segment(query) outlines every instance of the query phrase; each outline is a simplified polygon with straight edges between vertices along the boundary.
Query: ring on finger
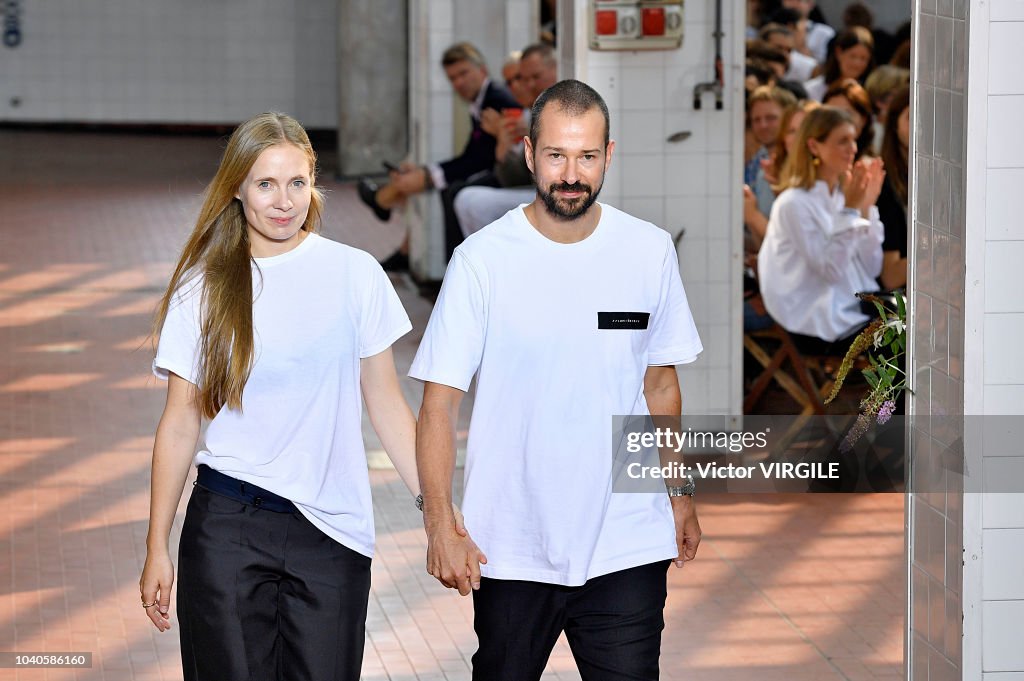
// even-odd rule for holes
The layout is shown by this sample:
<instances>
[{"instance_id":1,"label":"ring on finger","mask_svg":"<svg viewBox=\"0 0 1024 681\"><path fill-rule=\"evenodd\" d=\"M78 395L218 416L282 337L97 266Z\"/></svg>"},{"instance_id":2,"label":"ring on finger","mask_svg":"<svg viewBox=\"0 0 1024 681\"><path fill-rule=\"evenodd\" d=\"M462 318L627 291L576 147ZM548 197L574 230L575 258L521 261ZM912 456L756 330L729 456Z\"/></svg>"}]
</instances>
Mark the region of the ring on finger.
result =
<instances>
[{"instance_id":1,"label":"ring on finger","mask_svg":"<svg viewBox=\"0 0 1024 681\"><path fill-rule=\"evenodd\" d=\"M144 601L142 604L143 609L147 608L152 607L157 605L157 602L145 603Z\"/></svg>"}]
</instances>

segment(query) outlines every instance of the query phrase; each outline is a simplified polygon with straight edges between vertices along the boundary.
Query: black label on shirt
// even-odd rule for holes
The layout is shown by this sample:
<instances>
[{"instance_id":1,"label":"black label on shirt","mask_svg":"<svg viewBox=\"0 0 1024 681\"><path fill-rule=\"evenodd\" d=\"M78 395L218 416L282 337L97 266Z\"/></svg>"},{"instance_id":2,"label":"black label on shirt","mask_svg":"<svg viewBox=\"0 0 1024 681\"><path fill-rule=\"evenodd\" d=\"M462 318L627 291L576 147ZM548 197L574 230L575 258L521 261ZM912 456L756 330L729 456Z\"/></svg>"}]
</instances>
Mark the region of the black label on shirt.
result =
<instances>
[{"instance_id":1,"label":"black label on shirt","mask_svg":"<svg viewBox=\"0 0 1024 681\"><path fill-rule=\"evenodd\" d=\"M598 312L598 329L617 329L638 330L647 329L650 315L650 313L644 312Z\"/></svg>"}]
</instances>

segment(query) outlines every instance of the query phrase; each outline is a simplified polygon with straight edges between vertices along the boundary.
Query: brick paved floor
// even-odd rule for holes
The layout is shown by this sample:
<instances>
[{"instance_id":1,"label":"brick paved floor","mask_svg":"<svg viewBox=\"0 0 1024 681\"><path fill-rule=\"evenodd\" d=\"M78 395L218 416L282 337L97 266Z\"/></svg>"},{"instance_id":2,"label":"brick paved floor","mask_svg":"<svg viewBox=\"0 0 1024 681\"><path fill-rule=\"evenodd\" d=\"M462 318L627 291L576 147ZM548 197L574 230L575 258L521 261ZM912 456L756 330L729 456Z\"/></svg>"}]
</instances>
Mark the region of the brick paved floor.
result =
<instances>
[{"instance_id":1,"label":"brick paved floor","mask_svg":"<svg viewBox=\"0 0 1024 681\"><path fill-rule=\"evenodd\" d=\"M163 386L150 376L147 337L152 308L196 210L203 184L213 172L222 143L214 138L0 131L0 185L5 189L0 221L0 651L93 651L92 670L0 670L0 680L70 679L149 680L181 678L175 631L160 635L149 625L139 606L137 580L144 557L151 437L162 406ZM672 568L662 662L663 678L696 681L901 678L903 587L903 499L898 495L741 496L706 494L699 499L705 538L699 559L679 572ZM417 514L392 470L372 471L379 553L374 561L364 679L469 680L468 660L474 649L470 601L440 588L423 570L424 538ZM401 226L377 224L348 187L328 180L329 198L324 233L383 257L401 241ZM417 328L395 348L400 370L407 367L430 309L405 278L394 280ZM579 679L564 639L553 654L545 679ZM414 402L419 389L410 381L404 386ZM379 446L367 428L370 449Z\"/></svg>"}]
</instances>

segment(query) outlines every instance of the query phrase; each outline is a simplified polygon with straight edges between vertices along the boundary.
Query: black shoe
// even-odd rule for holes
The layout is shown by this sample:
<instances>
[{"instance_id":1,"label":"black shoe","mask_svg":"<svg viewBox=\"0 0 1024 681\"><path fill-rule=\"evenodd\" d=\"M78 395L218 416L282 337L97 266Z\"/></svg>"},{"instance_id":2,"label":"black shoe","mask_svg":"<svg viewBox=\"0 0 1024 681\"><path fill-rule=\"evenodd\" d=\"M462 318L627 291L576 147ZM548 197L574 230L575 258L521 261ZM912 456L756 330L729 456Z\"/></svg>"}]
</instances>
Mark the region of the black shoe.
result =
<instances>
[{"instance_id":1,"label":"black shoe","mask_svg":"<svg viewBox=\"0 0 1024 681\"><path fill-rule=\"evenodd\" d=\"M367 206L371 208L378 219L384 222L389 221L391 214L391 210L384 208L377 202L376 198L377 186L365 178L361 178L357 184L357 192L359 197Z\"/></svg>"},{"instance_id":2,"label":"black shoe","mask_svg":"<svg viewBox=\"0 0 1024 681\"><path fill-rule=\"evenodd\" d=\"M397 251L380 263L384 271L391 272L407 272L409 269L409 261L408 256L400 251Z\"/></svg>"}]
</instances>

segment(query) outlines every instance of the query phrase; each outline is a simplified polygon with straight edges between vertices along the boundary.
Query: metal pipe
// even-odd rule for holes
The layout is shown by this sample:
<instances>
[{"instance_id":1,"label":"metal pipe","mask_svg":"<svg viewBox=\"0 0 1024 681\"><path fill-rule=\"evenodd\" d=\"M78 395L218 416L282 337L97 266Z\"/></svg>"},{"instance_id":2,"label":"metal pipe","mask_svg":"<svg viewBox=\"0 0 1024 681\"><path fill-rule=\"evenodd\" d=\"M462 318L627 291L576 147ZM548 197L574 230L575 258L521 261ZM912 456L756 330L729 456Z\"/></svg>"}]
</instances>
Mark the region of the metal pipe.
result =
<instances>
[{"instance_id":1,"label":"metal pipe","mask_svg":"<svg viewBox=\"0 0 1024 681\"><path fill-rule=\"evenodd\" d=\"M698 83L694 88L693 99L694 109L701 110L701 98L704 93L709 91L715 93L715 110L723 110L724 71L722 55L722 39L724 35L722 28L722 0L716 0L715 11L716 15L714 36L715 42L715 53L713 81Z\"/></svg>"}]
</instances>

